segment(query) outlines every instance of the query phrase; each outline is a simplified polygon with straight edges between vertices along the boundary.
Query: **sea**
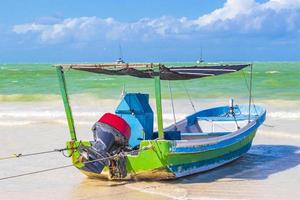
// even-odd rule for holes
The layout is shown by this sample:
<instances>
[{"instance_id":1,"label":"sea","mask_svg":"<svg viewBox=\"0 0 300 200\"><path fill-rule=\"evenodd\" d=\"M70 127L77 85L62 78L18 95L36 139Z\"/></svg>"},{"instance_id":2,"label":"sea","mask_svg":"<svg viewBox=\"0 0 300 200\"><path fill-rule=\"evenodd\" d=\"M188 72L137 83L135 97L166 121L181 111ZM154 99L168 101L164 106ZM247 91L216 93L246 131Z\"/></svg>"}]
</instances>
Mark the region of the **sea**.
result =
<instances>
[{"instance_id":1,"label":"sea","mask_svg":"<svg viewBox=\"0 0 300 200\"><path fill-rule=\"evenodd\" d=\"M252 85L252 103L265 107L267 111L267 118L256 134L251 150L237 161L210 171L172 181L152 181L114 182L89 179L73 167L4 180L0 180L0 199L68 199L162 199L300 199L300 62L253 62ZM31 153L50 150L64 147L66 141L70 139L63 104L61 99L56 70L53 64L0 64L0 158L19 153ZM65 71L70 102L72 106L77 134L79 139L86 140L92 140L91 126L104 112L113 112L120 101L124 92L133 92L148 93L150 98L150 104L155 112L154 87L154 79L142 79L125 76L110 76L72 70ZM162 81L162 96L164 127L174 122L170 90L172 94L176 119L179 120L194 112L193 106L198 110L221 105L228 105L229 99L233 98L235 104L248 104L250 83L250 68L238 72L225 75L182 81ZM0 160L0 178L71 164L71 160L58 153L43 155L13 159L5 161ZM164 64L168 66L194 66L194 62L169 62Z\"/></svg>"},{"instance_id":2,"label":"sea","mask_svg":"<svg viewBox=\"0 0 300 200\"><path fill-rule=\"evenodd\" d=\"M60 94L55 68L50 64L0 64L0 101L32 101L47 100L53 97ZM253 97L257 99L299 100L300 96L300 83L299 79L300 73L300 62L253 62ZM75 94L85 94L92 95L100 99L117 99L125 86L125 91L132 92L140 92L149 93L153 97L154 89L154 83L152 80L135 78L126 76L111 76L71 70L65 72L70 95ZM186 98L186 88L192 97L197 98L211 99L228 97L232 96L242 98L248 98L249 74L249 68L239 72L220 76L183 81L171 81L171 86L174 98ZM162 86L163 98L169 98L168 81L163 81ZM187 62L185 63L164 63L168 66L191 66L197 63Z\"/></svg>"}]
</instances>

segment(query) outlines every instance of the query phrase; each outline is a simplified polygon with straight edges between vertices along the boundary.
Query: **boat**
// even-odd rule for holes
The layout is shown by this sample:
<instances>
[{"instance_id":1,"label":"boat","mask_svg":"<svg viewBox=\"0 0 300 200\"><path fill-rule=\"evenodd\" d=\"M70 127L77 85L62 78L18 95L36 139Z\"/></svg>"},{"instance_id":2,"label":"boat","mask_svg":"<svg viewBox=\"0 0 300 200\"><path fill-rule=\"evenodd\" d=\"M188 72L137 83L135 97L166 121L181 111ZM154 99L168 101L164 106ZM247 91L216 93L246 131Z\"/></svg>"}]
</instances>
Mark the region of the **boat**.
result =
<instances>
[{"instance_id":1,"label":"boat","mask_svg":"<svg viewBox=\"0 0 300 200\"><path fill-rule=\"evenodd\" d=\"M119 58L114 62L117 64L124 64L127 63L123 60L123 56L121 44L119 42Z\"/></svg>"},{"instance_id":2,"label":"boat","mask_svg":"<svg viewBox=\"0 0 300 200\"><path fill-rule=\"evenodd\" d=\"M119 58L116 60L116 64L124 64L126 62L121 58Z\"/></svg>"},{"instance_id":3,"label":"boat","mask_svg":"<svg viewBox=\"0 0 300 200\"><path fill-rule=\"evenodd\" d=\"M205 66L168 66L158 63L98 63L96 64L65 64L55 65L57 73L63 102L66 114L70 135L70 140L66 142L68 153L72 160L73 165L89 177L110 180L159 180L174 179L213 169L238 159L250 149L254 137L258 129L265 119L267 111L262 107L252 104L251 89L249 93L249 105L235 105L232 98L229 104L197 111L167 127L163 126L163 110L161 100L161 81L180 81L203 78L231 73L250 67L252 73L252 64L225 64ZM76 70L93 73L120 76L129 76L152 79L154 80L157 130L154 130L154 113L149 103L149 94L137 93L126 93L117 107L114 113L106 113L93 125L94 141L83 141L77 139L71 107L67 90L65 75L65 70ZM252 88L252 77L249 87ZM226 126L223 131L222 126Z\"/></svg>"},{"instance_id":4,"label":"boat","mask_svg":"<svg viewBox=\"0 0 300 200\"><path fill-rule=\"evenodd\" d=\"M202 54L202 47L201 50L200 59L197 60L196 63L199 64L203 63L204 61Z\"/></svg>"}]
</instances>

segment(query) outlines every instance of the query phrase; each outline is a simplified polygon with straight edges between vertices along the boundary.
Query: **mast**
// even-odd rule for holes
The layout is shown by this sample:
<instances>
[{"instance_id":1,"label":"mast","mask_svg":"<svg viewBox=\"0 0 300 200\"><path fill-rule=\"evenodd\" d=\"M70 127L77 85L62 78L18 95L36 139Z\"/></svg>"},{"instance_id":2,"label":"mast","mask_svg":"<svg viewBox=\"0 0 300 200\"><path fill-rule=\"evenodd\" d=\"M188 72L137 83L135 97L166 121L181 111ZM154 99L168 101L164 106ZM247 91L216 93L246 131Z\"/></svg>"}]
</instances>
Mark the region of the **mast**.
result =
<instances>
[{"instance_id":1,"label":"mast","mask_svg":"<svg viewBox=\"0 0 300 200\"><path fill-rule=\"evenodd\" d=\"M251 113L250 115L251 111L252 95L252 89L253 73L253 65L251 62L250 69L250 81L249 96L249 102L248 113L249 111L248 118L248 123L250 123L251 119Z\"/></svg>"},{"instance_id":2,"label":"mast","mask_svg":"<svg viewBox=\"0 0 300 200\"><path fill-rule=\"evenodd\" d=\"M158 136L159 139L164 139L163 125L162 110L161 95L161 91L160 74L160 65L159 63L158 67L155 67L154 72L159 74L158 75L154 75L155 83L155 90L156 106L157 118Z\"/></svg>"},{"instance_id":3,"label":"mast","mask_svg":"<svg viewBox=\"0 0 300 200\"><path fill-rule=\"evenodd\" d=\"M200 61L203 61L202 54L202 46L201 49Z\"/></svg>"},{"instance_id":4,"label":"mast","mask_svg":"<svg viewBox=\"0 0 300 200\"><path fill-rule=\"evenodd\" d=\"M61 94L64 105L66 115L69 129L70 134L71 138L71 140L76 141L77 139L75 130L73 117L71 108L69 103L69 99L68 97L66 83L63 68L60 66L56 66L58 78L59 79L59 83Z\"/></svg>"},{"instance_id":5,"label":"mast","mask_svg":"<svg viewBox=\"0 0 300 200\"><path fill-rule=\"evenodd\" d=\"M119 58L123 60L123 55L121 45L119 42Z\"/></svg>"}]
</instances>

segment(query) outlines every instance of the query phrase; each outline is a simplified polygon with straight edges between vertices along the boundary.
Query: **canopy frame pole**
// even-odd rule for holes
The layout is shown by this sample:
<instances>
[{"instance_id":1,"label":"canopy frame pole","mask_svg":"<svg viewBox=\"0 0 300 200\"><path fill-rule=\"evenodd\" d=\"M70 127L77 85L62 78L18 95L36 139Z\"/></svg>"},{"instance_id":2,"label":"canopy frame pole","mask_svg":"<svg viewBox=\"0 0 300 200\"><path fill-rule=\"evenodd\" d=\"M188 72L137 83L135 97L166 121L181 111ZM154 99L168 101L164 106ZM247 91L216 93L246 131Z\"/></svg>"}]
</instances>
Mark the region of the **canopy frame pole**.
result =
<instances>
[{"instance_id":1,"label":"canopy frame pole","mask_svg":"<svg viewBox=\"0 0 300 200\"><path fill-rule=\"evenodd\" d=\"M161 94L161 89L160 72L160 66L159 64L157 68L156 66L154 70L155 88L155 92L156 106L157 118L158 136L159 139L164 139L163 122L162 111ZM156 74L157 73L159 74Z\"/></svg>"},{"instance_id":2,"label":"canopy frame pole","mask_svg":"<svg viewBox=\"0 0 300 200\"><path fill-rule=\"evenodd\" d=\"M68 125L71 138L72 141L77 141L77 139L74 125L74 121L71 108L70 105L68 96L66 82L63 69L61 66L57 66L56 68L58 77L61 94L64 105Z\"/></svg>"},{"instance_id":3,"label":"canopy frame pole","mask_svg":"<svg viewBox=\"0 0 300 200\"><path fill-rule=\"evenodd\" d=\"M253 65L251 62L250 69L250 79L249 83L250 81L249 96L249 102L248 113L249 111L248 116L248 123L252 122L251 121L251 112L252 96L252 90L253 74Z\"/></svg>"},{"instance_id":4,"label":"canopy frame pole","mask_svg":"<svg viewBox=\"0 0 300 200\"><path fill-rule=\"evenodd\" d=\"M174 104L173 95L171 87L170 81L169 79L168 84L170 95L171 101L171 105L173 117L175 130L177 131L177 124L175 111Z\"/></svg>"}]
</instances>

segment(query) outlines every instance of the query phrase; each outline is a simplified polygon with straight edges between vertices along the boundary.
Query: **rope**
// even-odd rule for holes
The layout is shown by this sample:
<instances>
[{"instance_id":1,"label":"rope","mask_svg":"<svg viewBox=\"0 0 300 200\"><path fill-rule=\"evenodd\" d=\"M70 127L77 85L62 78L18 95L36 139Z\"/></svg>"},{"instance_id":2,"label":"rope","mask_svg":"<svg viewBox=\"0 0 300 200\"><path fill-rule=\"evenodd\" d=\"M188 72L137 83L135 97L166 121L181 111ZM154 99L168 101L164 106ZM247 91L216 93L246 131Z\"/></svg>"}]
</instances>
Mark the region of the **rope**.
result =
<instances>
[{"instance_id":1,"label":"rope","mask_svg":"<svg viewBox=\"0 0 300 200\"><path fill-rule=\"evenodd\" d=\"M21 174L10 176L0 178L0 181L10 179L26 176L36 174L47 172L70 167L74 166L74 164L70 164L68 165L64 165L56 167L50 168L45 169L31 172L29 172ZM145 147L137 150L133 150L129 152L121 152L118 154L111 156L109 156L105 158L101 158L87 161L81 163L86 164L99 161L109 160L109 159L117 157L121 155L125 156L135 152L137 152L150 149L153 146L147 146Z\"/></svg>"},{"instance_id":2,"label":"rope","mask_svg":"<svg viewBox=\"0 0 300 200\"><path fill-rule=\"evenodd\" d=\"M173 116L174 124L175 128L177 129L176 123L177 125L175 111L174 107L173 96L171 87L170 82L171 81L168 81L169 93L170 91L171 104Z\"/></svg>"},{"instance_id":3,"label":"rope","mask_svg":"<svg viewBox=\"0 0 300 200\"><path fill-rule=\"evenodd\" d=\"M16 175L4 177L2 178L0 178L0 181L8 179L18 178L19 177L31 175L45 172L52 171L65 168L73 166L73 164L69 164L71 165L67 165L51 168L50 168L42 170L30 172Z\"/></svg>"},{"instance_id":4,"label":"rope","mask_svg":"<svg viewBox=\"0 0 300 200\"><path fill-rule=\"evenodd\" d=\"M196 109L190 95L184 83L182 84L188 97L190 103L193 108L193 109L196 113Z\"/></svg>"},{"instance_id":5,"label":"rope","mask_svg":"<svg viewBox=\"0 0 300 200\"><path fill-rule=\"evenodd\" d=\"M250 93L250 89L248 83L248 81L244 72L244 70L241 70L243 75L243 77L245 81L245 83L247 87L248 92ZM257 116L258 114L254 100L253 96L252 99L253 104L256 114Z\"/></svg>"},{"instance_id":6,"label":"rope","mask_svg":"<svg viewBox=\"0 0 300 200\"><path fill-rule=\"evenodd\" d=\"M4 157L0 157L0 161L3 160L5 160L17 158L26 157L38 155L51 153L58 152L65 152L63 151L74 149L72 148L60 148L62 149L57 149L46 151L37 152L25 154L20 153L14 154L10 156Z\"/></svg>"}]
</instances>

